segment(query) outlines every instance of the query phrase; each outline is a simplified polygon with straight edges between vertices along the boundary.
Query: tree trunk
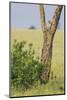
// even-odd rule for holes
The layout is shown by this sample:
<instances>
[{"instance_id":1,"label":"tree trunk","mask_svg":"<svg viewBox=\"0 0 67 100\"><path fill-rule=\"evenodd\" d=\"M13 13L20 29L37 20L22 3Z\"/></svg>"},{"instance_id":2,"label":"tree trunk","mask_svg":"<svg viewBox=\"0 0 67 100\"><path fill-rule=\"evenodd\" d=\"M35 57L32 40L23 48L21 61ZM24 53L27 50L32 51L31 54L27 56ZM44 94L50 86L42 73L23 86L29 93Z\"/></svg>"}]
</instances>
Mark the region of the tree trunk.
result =
<instances>
[{"instance_id":1,"label":"tree trunk","mask_svg":"<svg viewBox=\"0 0 67 100\"><path fill-rule=\"evenodd\" d=\"M50 22L49 20L49 24L50 24L48 29L46 26L46 22L45 17L44 6L42 5L40 5L40 12L41 24L43 35L43 46L41 56L41 61L44 65L45 63L46 68L45 66L44 68L41 75L41 80L47 82L49 79L51 67L52 53L52 49L54 36L56 31L60 16L62 9L63 6L59 5L59 7L58 5L54 13L54 15L51 20Z\"/></svg>"}]
</instances>

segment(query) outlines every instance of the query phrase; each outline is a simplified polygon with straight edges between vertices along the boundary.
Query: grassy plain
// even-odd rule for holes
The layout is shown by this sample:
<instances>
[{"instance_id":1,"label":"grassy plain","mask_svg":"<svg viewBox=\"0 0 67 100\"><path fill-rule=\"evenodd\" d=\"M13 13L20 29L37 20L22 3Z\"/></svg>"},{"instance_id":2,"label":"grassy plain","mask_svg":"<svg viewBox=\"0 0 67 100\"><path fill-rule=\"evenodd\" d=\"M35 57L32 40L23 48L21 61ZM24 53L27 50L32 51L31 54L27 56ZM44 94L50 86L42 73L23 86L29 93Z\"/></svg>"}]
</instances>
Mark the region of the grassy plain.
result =
<instances>
[{"instance_id":1,"label":"grassy plain","mask_svg":"<svg viewBox=\"0 0 67 100\"><path fill-rule=\"evenodd\" d=\"M41 85L39 83L36 87L34 86L30 89L25 91L25 92L21 89L17 90L13 88L12 90L11 88L11 95L14 96L25 96L40 95L44 95L59 94L64 94L64 32L61 30L57 30L55 36L53 44L53 49L52 62L51 69L51 73L53 73L53 77L52 81L50 77L50 80L47 84L43 85L45 84ZM33 47L34 47L36 51L36 55L39 55L40 57L41 53L42 46L43 40L43 35L41 30L36 30L38 29L33 30L25 29L12 29L11 32L11 44L12 46L13 42L15 39L19 41L23 41L24 40L28 42L26 43L33 43Z\"/></svg>"}]
</instances>

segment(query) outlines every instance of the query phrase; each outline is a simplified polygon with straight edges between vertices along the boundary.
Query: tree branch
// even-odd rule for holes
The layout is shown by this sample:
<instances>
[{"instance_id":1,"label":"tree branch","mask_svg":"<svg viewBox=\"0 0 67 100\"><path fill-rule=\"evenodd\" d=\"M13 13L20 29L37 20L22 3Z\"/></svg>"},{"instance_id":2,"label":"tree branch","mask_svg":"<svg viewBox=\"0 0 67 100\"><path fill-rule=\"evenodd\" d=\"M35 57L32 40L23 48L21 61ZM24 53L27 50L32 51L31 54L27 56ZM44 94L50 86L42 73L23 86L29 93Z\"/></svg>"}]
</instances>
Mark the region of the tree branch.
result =
<instances>
[{"instance_id":1,"label":"tree branch","mask_svg":"<svg viewBox=\"0 0 67 100\"><path fill-rule=\"evenodd\" d=\"M54 13L54 17L53 15L51 22L50 20L50 25L49 30L50 28L51 34L53 34L54 35L57 28L57 27L60 17L63 6L62 5L58 5Z\"/></svg>"},{"instance_id":2,"label":"tree branch","mask_svg":"<svg viewBox=\"0 0 67 100\"><path fill-rule=\"evenodd\" d=\"M41 26L43 33L46 31L46 20L45 16L44 5L40 4L40 16L41 22Z\"/></svg>"}]
</instances>

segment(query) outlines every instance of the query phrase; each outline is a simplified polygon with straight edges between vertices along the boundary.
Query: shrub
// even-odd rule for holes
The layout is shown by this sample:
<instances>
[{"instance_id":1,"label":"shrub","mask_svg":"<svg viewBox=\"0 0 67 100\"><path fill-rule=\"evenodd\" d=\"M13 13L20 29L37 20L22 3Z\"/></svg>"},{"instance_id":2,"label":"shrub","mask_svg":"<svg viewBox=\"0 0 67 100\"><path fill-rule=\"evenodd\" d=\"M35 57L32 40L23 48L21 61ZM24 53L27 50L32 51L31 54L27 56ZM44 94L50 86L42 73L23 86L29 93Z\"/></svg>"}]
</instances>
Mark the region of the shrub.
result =
<instances>
[{"instance_id":1,"label":"shrub","mask_svg":"<svg viewBox=\"0 0 67 100\"><path fill-rule=\"evenodd\" d=\"M36 29L35 26L30 26L29 29Z\"/></svg>"},{"instance_id":2,"label":"shrub","mask_svg":"<svg viewBox=\"0 0 67 100\"><path fill-rule=\"evenodd\" d=\"M13 85L17 87L20 86L22 86L24 88L29 88L33 85L39 80L40 80L40 77L42 69L44 66L39 60L36 56L35 58L35 50L33 49L33 45L30 43L27 48L26 43L26 41L21 42L17 42L16 39L13 44L13 45L11 53L12 64L11 65L11 80Z\"/></svg>"}]
</instances>

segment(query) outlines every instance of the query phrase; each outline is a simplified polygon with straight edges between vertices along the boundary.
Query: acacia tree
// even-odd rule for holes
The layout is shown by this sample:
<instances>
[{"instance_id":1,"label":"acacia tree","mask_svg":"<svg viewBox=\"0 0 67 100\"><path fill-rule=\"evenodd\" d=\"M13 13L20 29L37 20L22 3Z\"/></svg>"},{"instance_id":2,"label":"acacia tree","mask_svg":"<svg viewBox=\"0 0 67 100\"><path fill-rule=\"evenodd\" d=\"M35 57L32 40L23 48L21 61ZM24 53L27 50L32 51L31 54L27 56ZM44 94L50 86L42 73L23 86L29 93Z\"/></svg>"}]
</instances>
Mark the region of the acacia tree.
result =
<instances>
[{"instance_id":1,"label":"acacia tree","mask_svg":"<svg viewBox=\"0 0 67 100\"><path fill-rule=\"evenodd\" d=\"M60 17L63 5L62 7L62 5L58 5L56 9L55 10L54 14L52 18L49 22L49 27L47 27L46 22L45 13L44 9L44 5L39 4L41 5L39 5L40 9L40 12L41 26L43 34L43 44L41 56L41 62L46 65L46 69L45 66L42 72L41 77L42 81L48 81L49 79L51 67L52 53L53 42L55 33L56 33L56 31Z\"/></svg>"}]
</instances>

